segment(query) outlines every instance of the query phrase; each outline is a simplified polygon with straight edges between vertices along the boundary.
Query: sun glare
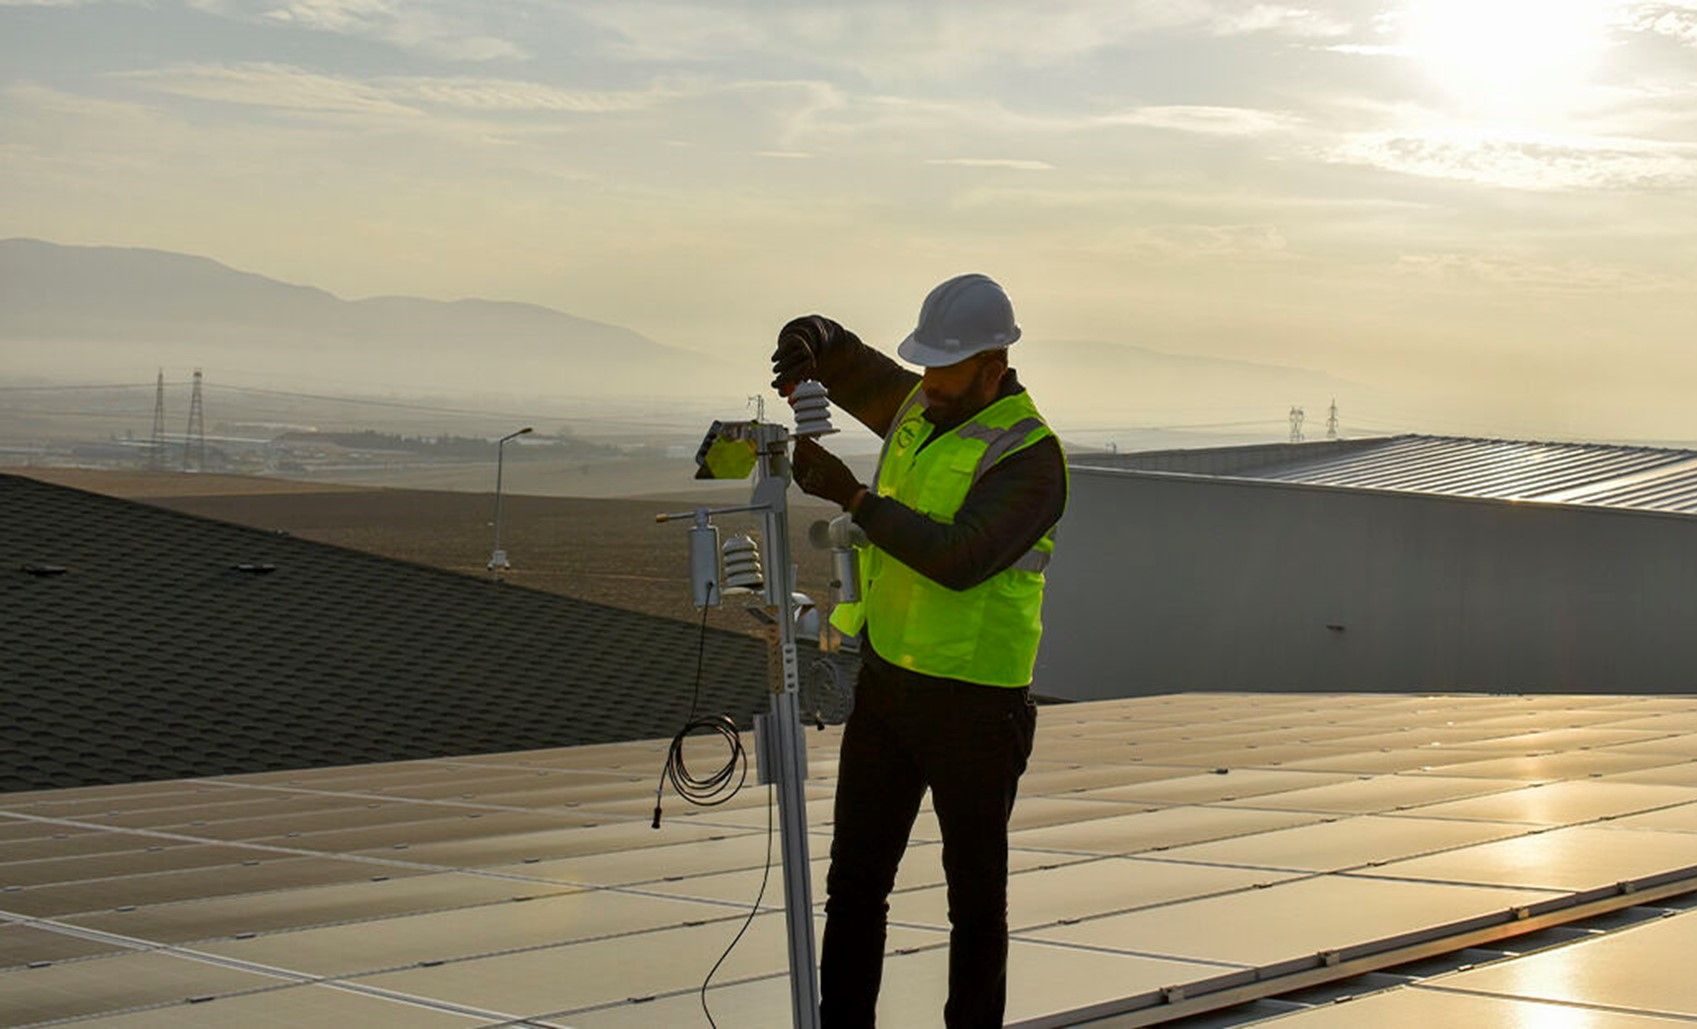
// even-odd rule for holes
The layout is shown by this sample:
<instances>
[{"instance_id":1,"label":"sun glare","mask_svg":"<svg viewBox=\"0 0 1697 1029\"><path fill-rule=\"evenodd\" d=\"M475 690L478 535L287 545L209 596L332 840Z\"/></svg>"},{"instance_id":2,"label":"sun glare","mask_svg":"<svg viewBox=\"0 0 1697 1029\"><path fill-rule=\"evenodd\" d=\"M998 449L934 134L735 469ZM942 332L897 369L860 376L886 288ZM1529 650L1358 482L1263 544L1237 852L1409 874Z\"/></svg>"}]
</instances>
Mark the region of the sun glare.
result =
<instances>
[{"instance_id":1,"label":"sun glare","mask_svg":"<svg viewBox=\"0 0 1697 1029\"><path fill-rule=\"evenodd\" d=\"M1619 5L1617 0L1412 0L1403 13L1403 48L1420 61L1430 75L1477 114L1537 119L1564 114L1578 102L1605 50L1611 14Z\"/></svg>"}]
</instances>

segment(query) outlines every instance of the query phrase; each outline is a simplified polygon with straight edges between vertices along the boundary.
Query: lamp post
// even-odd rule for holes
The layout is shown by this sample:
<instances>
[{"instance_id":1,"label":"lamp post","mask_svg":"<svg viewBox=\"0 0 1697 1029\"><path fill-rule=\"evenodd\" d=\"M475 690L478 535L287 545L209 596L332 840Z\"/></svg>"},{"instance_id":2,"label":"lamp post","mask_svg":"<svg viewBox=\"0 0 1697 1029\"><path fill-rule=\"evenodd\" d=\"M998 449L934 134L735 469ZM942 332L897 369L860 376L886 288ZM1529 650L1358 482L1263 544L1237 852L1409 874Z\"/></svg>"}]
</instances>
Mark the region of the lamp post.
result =
<instances>
[{"instance_id":1,"label":"lamp post","mask_svg":"<svg viewBox=\"0 0 1697 1029\"><path fill-rule=\"evenodd\" d=\"M519 436L532 433L533 427L524 427L499 439L497 446L497 474L493 528L494 536L492 554L487 565L488 570L498 575L500 571L508 569L510 565L504 551L501 547L501 516L502 482L504 459L504 445L509 441Z\"/></svg>"}]
</instances>

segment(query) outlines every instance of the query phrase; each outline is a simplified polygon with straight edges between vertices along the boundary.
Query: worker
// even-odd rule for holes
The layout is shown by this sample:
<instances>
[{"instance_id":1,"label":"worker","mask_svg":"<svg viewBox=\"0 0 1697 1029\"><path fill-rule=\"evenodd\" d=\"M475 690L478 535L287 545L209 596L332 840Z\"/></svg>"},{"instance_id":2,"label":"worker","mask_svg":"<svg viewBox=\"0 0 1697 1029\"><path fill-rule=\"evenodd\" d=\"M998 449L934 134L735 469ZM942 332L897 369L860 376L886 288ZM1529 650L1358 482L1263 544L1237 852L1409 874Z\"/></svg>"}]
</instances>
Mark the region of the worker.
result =
<instances>
[{"instance_id":1,"label":"worker","mask_svg":"<svg viewBox=\"0 0 1697 1029\"><path fill-rule=\"evenodd\" d=\"M862 666L841 745L821 963L821 1022L825 1027L873 1025L885 946L889 893L927 787L942 834L950 922L948 1026L1001 1026L1006 1002L1008 827L1019 781L1031 753L1037 712L1029 690L1040 637L1044 574L1068 491L1063 450L1009 365L1008 347L1021 337L1005 290L984 275L952 277L930 292L897 355L925 371L908 371L829 318L807 315L783 326L773 358L774 386L787 396L804 378L821 381L835 403L884 439L873 483L862 483L844 463L811 438L797 439L794 478L803 491L844 507L871 543L860 553L861 603L839 605L832 623L861 641Z\"/></svg>"}]
</instances>

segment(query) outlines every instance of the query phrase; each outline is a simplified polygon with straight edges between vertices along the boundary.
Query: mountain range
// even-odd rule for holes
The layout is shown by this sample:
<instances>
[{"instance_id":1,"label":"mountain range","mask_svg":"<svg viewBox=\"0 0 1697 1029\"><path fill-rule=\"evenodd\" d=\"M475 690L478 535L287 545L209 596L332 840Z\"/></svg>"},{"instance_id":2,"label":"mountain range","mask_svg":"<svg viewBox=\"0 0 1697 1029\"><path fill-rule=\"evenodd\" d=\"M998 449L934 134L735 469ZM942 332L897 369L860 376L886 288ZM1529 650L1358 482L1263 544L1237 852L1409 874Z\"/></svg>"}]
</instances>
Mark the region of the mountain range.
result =
<instances>
[{"instance_id":1,"label":"mountain range","mask_svg":"<svg viewBox=\"0 0 1697 1029\"><path fill-rule=\"evenodd\" d=\"M538 388L543 381L569 379L578 385L564 392L594 394L599 383L642 381L658 392L709 378L728 378L731 368L713 357L661 344L634 331L531 304L475 299L441 301L400 295L344 300L326 291L240 271L204 257L151 249L60 245L31 239L0 239L0 339L91 348L116 346L143 353L143 363L184 355L194 363L240 362L250 369L280 373L313 362L319 371L382 382L386 371L410 385L494 389Z\"/></svg>"},{"instance_id":2,"label":"mountain range","mask_svg":"<svg viewBox=\"0 0 1697 1029\"><path fill-rule=\"evenodd\" d=\"M156 364L175 369L193 364L271 383L342 382L378 393L413 388L448 393L521 393L567 397L723 395L736 398L764 384L758 373L702 353L663 344L629 329L533 304L477 299L444 301L402 296L343 299L324 290L241 271L207 258L154 249L64 245L16 237L0 241L0 332L11 373L99 381L102 374L147 374ZM1357 388L1310 369L1172 353L1116 342L1045 340L1034 333L1016 347L1014 364L1057 424L1101 427L1223 423L1251 415L1275 427L1291 404L1305 402L1316 417L1328 398Z\"/></svg>"}]
</instances>

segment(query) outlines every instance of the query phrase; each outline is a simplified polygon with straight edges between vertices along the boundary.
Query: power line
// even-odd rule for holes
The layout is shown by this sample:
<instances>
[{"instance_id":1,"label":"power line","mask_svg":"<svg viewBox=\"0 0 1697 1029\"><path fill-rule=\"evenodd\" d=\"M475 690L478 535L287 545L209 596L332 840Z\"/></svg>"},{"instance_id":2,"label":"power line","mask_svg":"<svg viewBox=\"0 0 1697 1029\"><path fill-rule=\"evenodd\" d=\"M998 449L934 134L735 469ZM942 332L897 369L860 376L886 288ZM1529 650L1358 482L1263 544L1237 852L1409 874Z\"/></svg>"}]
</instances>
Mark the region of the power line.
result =
<instances>
[{"instance_id":1,"label":"power line","mask_svg":"<svg viewBox=\"0 0 1697 1029\"><path fill-rule=\"evenodd\" d=\"M23 386L0 386L0 392L62 392L153 388L155 383L138 383L60 385ZM181 385L186 383L174 382L170 385Z\"/></svg>"},{"instance_id":2,"label":"power line","mask_svg":"<svg viewBox=\"0 0 1697 1029\"><path fill-rule=\"evenodd\" d=\"M649 418L622 418L615 416L585 415L569 415L556 412L547 413L467 408L319 394L230 384L220 384L212 388L256 395L313 400L357 406L376 407L422 413L447 414L505 419L573 421L652 428L672 428L694 431L701 427L701 423L665 422Z\"/></svg>"},{"instance_id":3,"label":"power line","mask_svg":"<svg viewBox=\"0 0 1697 1029\"><path fill-rule=\"evenodd\" d=\"M151 434L151 450L149 456L149 465L154 471L162 470L164 463L163 445L164 437L164 410L165 386L162 368L158 372L156 383L156 393Z\"/></svg>"},{"instance_id":4,"label":"power line","mask_svg":"<svg viewBox=\"0 0 1697 1029\"><path fill-rule=\"evenodd\" d=\"M205 433L202 386L202 372L198 367L193 374L193 383L187 427L184 443L183 470L189 471L191 448L195 458L195 472L205 472Z\"/></svg>"}]
</instances>

